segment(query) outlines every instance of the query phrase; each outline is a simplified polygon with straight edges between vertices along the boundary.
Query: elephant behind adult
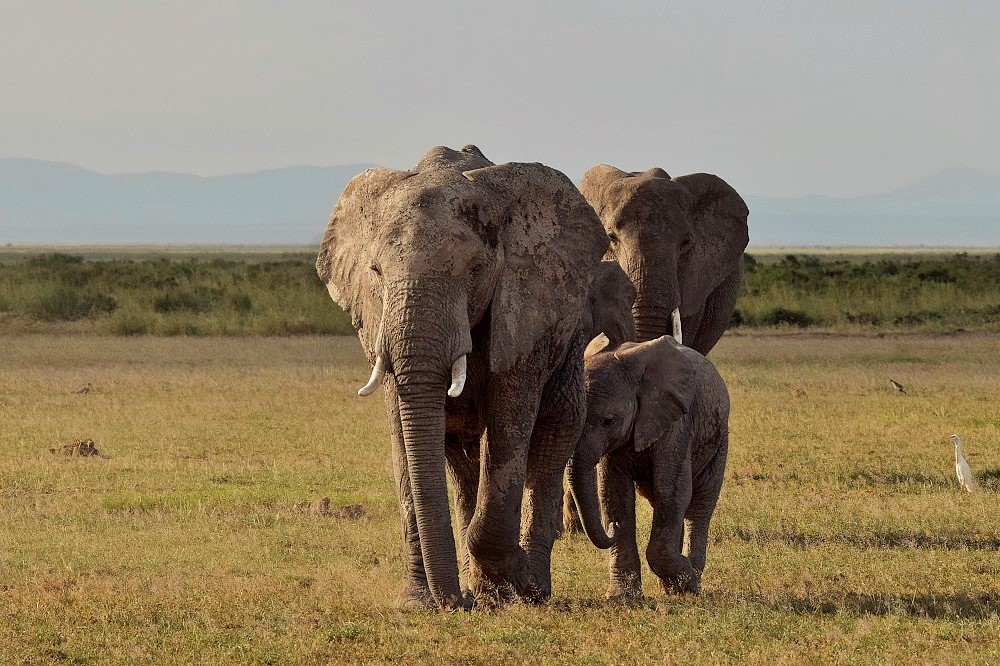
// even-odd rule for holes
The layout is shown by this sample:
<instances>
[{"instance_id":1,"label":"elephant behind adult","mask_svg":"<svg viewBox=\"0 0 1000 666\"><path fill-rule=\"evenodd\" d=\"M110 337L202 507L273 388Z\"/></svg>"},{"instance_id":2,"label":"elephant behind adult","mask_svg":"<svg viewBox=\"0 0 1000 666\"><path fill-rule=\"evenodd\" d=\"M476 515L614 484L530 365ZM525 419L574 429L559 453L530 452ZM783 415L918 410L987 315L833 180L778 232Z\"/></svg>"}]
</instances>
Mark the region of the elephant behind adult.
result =
<instances>
[{"instance_id":1,"label":"elephant behind adult","mask_svg":"<svg viewBox=\"0 0 1000 666\"><path fill-rule=\"evenodd\" d=\"M512 591L535 600L550 594L549 558L556 531L562 472L584 420L582 354L587 338L580 325L588 287L608 242L594 211L564 174L539 164L515 163L494 165L473 145L457 151L437 146L426 153L412 171L372 169L357 176L346 187L332 213L317 261L317 271L333 298L349 313L374 371L363 395L381 383L385 390L406 555L403 604L455 608L470 603L460 583L445 480L445 466L453 478L460 533L459 548L467 592L496 595ZM480 438L485 429L488 434L480 457ZM521 528L522 498L526 507L523 534Z\"/></svg>"},{"instance_id":2,"label":"elephant behind adult","mask_svg":"<svg viewBox=\"0 0 1000 666\"><path fill-rule=\"evenodd\" d=\"M671 333L671 311L680 308L685 344L706 355L726 330L734 310L743 272L743 253L749 241L747 224L748 208L737 192L718 176L700 173L672 178L659 167L631 173L603 164L592 168L583 177L580 190L599 215L611 241L607 257L619 261L639 292L633 308L638 339L644 341Z\"/></svg>"}]
</instances>

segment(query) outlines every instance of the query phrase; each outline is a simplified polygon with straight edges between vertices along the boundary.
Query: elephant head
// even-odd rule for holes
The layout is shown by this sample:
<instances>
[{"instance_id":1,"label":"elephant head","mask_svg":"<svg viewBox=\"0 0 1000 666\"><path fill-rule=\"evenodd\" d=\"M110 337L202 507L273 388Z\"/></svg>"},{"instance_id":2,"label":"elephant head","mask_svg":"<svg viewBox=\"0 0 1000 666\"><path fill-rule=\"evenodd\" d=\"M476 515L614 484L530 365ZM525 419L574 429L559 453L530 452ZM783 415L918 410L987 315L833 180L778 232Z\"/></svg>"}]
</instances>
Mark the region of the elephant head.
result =
<instances>
[{"instance_id":1,"label":"elephant head","mask_svg":"<svg viewBox=\"0 0 1000 666\"><path fill-rule=\"evenodd\" d=\"M528 356L544 335L570 336L579 322L587 289L607 242L594 212L565 175L540 164L514 163L494 165L473 145L457 151L440 146L427 152L412 171L372 168L351 180L333 209L317 261L317 271L333 299L350 315L374 372L362 395L373 391L387 372L396 392L419 536L429 588L438 604L451 608L460 602L460 591L445 477L445 399L462 393L467 354L484 354L491 372L503 372ZM489 348L473 350L471 330L488 325Z\"/></svg>"},{"instance_id":2,"label":"elephant head","mask_svg":"<svg viewBox=\"0 0 1000 666\"><path fill-rule=\"evenodd\" d=\"M588 307L585 312L584 327L591 339L602 332L608 337L612 346L636 340L636 333L632 310L637 293L633 284L617 262L607 260L601 262L588 292Z\"/></svg>"},{"instance_id":3,"label":"elephant head","mask_svg":"<svg viewBox=\"0 0 1000 666\"><path fill-rule=\"evenodd\" d=\"M607 535L601 524L595 467L603 456L631 443L637 453L643 451L664 437L692 406L695 389L695 368L672 337L666 336L640 343L627 343L616 348L610 346L606 336L598 336L589 344L585 353L585 378L587 405L586 424L567 469L570 487L579 512L584 531L597 548L608 548L615 544L613 530Z\"/></svg>"},{"instance_id":4,"label":"elephant head","mask_svg":"<svg viewBox=\"0 0 1000 666\"><path fill-rule=\"evenodd\" d=\"M742 271L742 254L749 240L747 226L748 208L737 192L718 176L701 173L672 178L659 167L631 173L603 164L592 168L584 175L580 189L600 217L611 242L607 257L618 261L636 286L638 294L633 310L639 340L647 340L670 332L670 312L679 307L692 341L689 345L706 354L718 338L711 340L707 350L696 339L700 316L712 294L726 278L738 269L736 288ZM721 329L728 323L733 309L730 305Z\"/></svg>"}]
</instances>

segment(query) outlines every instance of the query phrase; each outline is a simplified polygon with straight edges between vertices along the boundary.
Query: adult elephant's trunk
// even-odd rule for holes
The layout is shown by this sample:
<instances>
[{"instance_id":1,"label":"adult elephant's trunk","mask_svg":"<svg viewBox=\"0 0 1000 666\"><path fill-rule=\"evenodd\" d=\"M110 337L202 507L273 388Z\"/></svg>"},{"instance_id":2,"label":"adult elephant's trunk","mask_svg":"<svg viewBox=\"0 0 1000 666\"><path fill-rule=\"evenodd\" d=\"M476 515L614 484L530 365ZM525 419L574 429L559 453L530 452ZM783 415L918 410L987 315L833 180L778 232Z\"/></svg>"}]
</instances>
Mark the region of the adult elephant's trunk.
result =
<instances>
[{"instance_id":1,"label":"adult elephant's trunk","mask_svg":"<svg viewBox=\"0 0 1000 666\"><path fill-rule=\"evenodd\" d=\"M609 524L609 532L605 532L601 520L595 470L595 465L579 460L575 455L568 465L567 474L572 494L579 513L584 532L595 546L602 549L611 548L616 542L616 527L614 523Z\"/></svg>"},{"instance_id":2,"label":"adult elephant's trunk","mask_svg":"<svg viewBox=\"0 0 1000 666\"><path fill-rule=\"evenodd\" d=\"M446 375L439 372L397 371L396 378L405 453L425 571L430 590L438 604L445 608L455 608L461 604L461 592L458 575L456 549L452 529L445 474L445 414L444 407L447 385Z\"/></svg>"},{"instance_id":3,"label":"adult elephant's trunk","mask_svg":"<svg viewBox=\"0 0 1000 666\"><path fill-rule=\"evenodd\" d=\"M472 350L465 299L451 294L408 286L388 315L386 331L388 360L395 378L404 448L418 533L428 585L435 600L442 608L452 609L462 605L455 541L453 535L445 473L446 395L458 396L464 388L466 369L465 355ZM431 313L441 310L441 302L455 301L446 316L434 318Z\"/></svg>"},{"instance_id":4,"label":"adult elephant's trunk","mask_svg":"<svg viewBox=\"0 0 1000 666\"><path fill-rule=\"evenodd\" d=\"M680 293L676 274L672 267L649 267L645 263L631 268L628 272L630 278L636 286L637 297L633 305L633 315L636 327L637 341L642 342L654 339L663 335L673 334L672 311L680 306Z\"/></svg>"}]
</instances>

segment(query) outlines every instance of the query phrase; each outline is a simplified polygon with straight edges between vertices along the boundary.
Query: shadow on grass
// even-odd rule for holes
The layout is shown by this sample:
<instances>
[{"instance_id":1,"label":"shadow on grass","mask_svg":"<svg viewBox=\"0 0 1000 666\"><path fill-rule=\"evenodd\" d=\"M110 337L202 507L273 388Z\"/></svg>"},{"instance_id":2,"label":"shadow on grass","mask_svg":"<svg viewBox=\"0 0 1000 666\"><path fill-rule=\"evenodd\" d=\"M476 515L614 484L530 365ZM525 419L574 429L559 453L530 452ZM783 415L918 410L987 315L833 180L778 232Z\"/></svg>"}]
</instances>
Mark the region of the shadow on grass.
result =
<instances>
[{"instance_id":1,"label":"shadow on grass","mask_svg":"<svg viewBox=\"0 0 1000 666\"><path fill-rule=\"evenodd\" d=\"M996 490L1000 490L1000 468L987 468L978 473L974 474L978 483L982 489Z\"/></svg>"},{"instance_id":2,"label":"shadow on grass","mask_svg":"<svg viewBox=\"0 0 1000 666\"><path fill-rule=\"evenodd\" d=\"M764 601L766 605L778 610L789 609L796 613L814 615L833 615L840 614L885 616L890 615L904 615L932 619L954 619L981 620L1000 615L1000 597L990 594L957 594L949 595L925 594L908 596L874 593L866 594L850 592L835 598L793 598L784 602Z\"/></svg>"},{"instance_id":3,"label":"shadow on grass","mask_svg":"<svg viewBox=\"0 0 1000 666\"><path fill-rule=\"evenodd\" d=\"M957 482L952 479L937 475L928 475L920 473L895 471L897 472L853 472L841 477L841 481L850 487L913 486L923 488L945 488L956 486Z\"/></svg>"},{"instance_id":4,"label":"shadow on grass","mask_svg":"<svg viewBox=\"0 0 1000 666\"><path fill-rule=\"evenodd\" d=\"M988 536L959 533L924 533L899 530L875 530L869 533L851 534L814 534L784 530L750 530L737 527L726 534L720 534L721 538L731 537L744 542L764 544L777 542L801 549L815 548L827 544L837 544L863 549L935 549L958 550L1000 550L1000 536Z\"/></svg>"}]
</instances>

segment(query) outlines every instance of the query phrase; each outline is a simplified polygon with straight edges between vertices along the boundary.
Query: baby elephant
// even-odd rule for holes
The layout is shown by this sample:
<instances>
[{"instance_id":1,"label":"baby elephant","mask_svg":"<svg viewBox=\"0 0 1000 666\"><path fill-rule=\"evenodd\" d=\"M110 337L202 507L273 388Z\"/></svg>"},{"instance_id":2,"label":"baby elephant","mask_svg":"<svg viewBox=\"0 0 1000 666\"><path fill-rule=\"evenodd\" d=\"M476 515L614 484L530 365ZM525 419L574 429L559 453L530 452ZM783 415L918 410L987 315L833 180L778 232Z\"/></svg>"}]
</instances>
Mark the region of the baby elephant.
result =
<instances>
[{"instance_id":1,"label":"baby elephant","mask_svg":"<svg viewBox=\"0 0 1000 666\"><path fill-rule=\"evenodd\" d=\"M611 548L609 597L641 597L641 566L636 541L635 490L648 499L653 507L653 524L645 559L668 593L698 592L705 563L709 523L721 491L728 449L729 398L726 386L713 365L697 352L666 336L638 344L630 343L611 349L605 336L597 336L585 351L585 375L587 406L586 424L568 469L570 485L588 538L599 548ZM599 461L601 492L599 501L594 470ZM610 525L610 535L602 526L600 513Z\"/></svg>"}]
</instances>

